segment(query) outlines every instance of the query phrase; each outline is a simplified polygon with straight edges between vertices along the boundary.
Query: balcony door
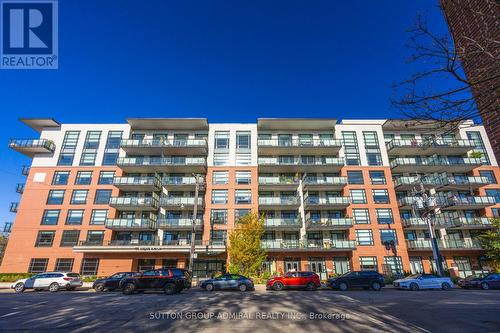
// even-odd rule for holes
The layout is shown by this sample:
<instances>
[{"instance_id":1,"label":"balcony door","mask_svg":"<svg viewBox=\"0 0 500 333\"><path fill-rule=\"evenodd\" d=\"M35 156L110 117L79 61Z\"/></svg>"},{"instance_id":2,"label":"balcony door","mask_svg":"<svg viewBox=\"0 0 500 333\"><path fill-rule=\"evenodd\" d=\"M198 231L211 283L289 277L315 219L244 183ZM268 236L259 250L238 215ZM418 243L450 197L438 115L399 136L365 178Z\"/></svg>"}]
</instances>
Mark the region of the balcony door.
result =
<instances>
[{"instance_id":1,"label":"balcony door","mask_svg":"<svg viewBox=\"0 0 500 333\"><path fill-rule=\"evenodd\" d=\"M464 278L473 274L472 267L470 261L468 257L454 257L454 262L458 270L458 273L461 278Z\"/></svg>"}]
</instances>

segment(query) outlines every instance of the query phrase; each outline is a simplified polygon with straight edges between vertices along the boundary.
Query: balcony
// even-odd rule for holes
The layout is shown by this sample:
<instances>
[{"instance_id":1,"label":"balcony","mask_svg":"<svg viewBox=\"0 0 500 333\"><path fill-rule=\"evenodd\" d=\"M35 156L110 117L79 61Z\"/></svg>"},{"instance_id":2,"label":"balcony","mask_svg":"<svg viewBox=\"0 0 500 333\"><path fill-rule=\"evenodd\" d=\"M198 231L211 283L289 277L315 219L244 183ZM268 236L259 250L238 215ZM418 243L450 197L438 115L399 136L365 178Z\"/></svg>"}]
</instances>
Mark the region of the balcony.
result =
<instances>
[{"instance_id":1,"label":"balcony","mask_svg":"<svg viewBox=\"0 0 500 333\"><path fill-rule=\"evenodd\" d=\"M298 197L259 197L259 210L288 210L297 209L300 205Z\"/></svg>"},{"instance_id":2,"label":"balcony","mask_svg":"<svg viewBox=\"0 0 500 333\"><path fill-rule=\"evenodd\" d=\"M416 188L416 189L420 190L420 184L422 184L426 190L433 188L439 188L442 184L442 179L437 177L421 177L401 176L403 177L398 177L394 179L394 185L396 190L401 191L410 191Z\"/></svg>"},{"instance_id":3,"label":"balcony","mask_svg":"<svg viewBox=\"0 0 500 333\"><path fill-rule=\"evenodd\" d=\"M117 230L129 231L140 230L156 230L156 224L154 220L146 218L117 218L115 219L107 219L105 225L106 229Z\"/></svg>"},{"instance_id":4,"label":"balcony","mask_svg":"<svg viewBox=\"0 0 500 333\"><path fill-rule=\"evenodd\" d=\"M191 246L189 239L182 240L162 241L157 239L148 241L134 239L136 240L113 240L106 242L95 242L81 241L78 245L73 248L73 252L98 253L139 253L137 252L150 253L153 251L156 253L189 253ZM204 241L195 241L195 249L196 253L211 255L219 254L225 252L226 248L224 241Z\"/></svg>"},{"instance_id":5,"label":"balcony","mask_svg":"<svg viewBox=\"0 0 500 333\"><path fill-rule=\"evenodd\" d=\"M166 139L144 139L140 140L130 139L123 139L121 142L121 147L128 155L206 155L208 146L205 139L168 140Z\"/></svg>"},{"instance_id":6,"label":"balcony","mask_svg":"<svg viewBox=\"0 0 500 333\"><path fill-rule=\"evenodd\" d=\"M344 209L349 206L351 202L350 197L307 197L304 199L305 203L305 209L311 210L324 209Z\"/></svg>"},{"instance_id":7,"label":"balcony","mask_svg":"<svg viewBox=\"0 0 500 333\"><path fill-rule=\"evenodd\" d=\"M172 176L167 176L162 178L162 184L167 190L180 191L194 191L196 185L196 181L195 177ZM204 187L205 182L204 178L199 177L199 185Z\"/></svg>"},{"instance_id":8,"label":"balcony","mask_svg":"<svg viewBox=\"0 0 500 333\"><path fill-rule=\"evenodd\" d=\"M490 184L488 177L475 177L443 177L441 187L438 189L449 191L460 191L474 189Z\"/></svg>"},{"instance_id":9,"label":"balcony","mask_svg":"<svg viewBox=\"0 0 500 333\"><path fill-rule=\"evenodd\" d=\"M21 174L25 176L28 176L30 171L30 169L31 167L26 165L22 167Z\"/></svg>"},{"instance_id":10,"label":"balcony","mask_svg":"<svg viewBox=\"0 0 500 333\"><path fill-rule=\"evenodd\" d=\"M342 141L333 139L294 139L290 140L270 139L258 139L258 155L275 155L279 154L284 155L337 155L342 146Z\"/></svg>"},{"instance_id":11,"label":"balcony","mask_svg":"<svg viewBox=\"0 0 500 333\"><path fill-rule=\"evenodd\" d=\"M386 144L389 155L423 156L440 155L462 155L475 148L474 140L464 140L462 139L449 141L433 140L419 140L415 139L411 140L399 140L395 139Z\"/></svg>"},{"instance_id":12,"label":"balcony","mask_svg":"<svg viewBox=\"0 0 500 333\"><path fill-rule=\"evenodd\" d=\"M16 186L16 193L22 194L23 193L25 188L25 184L23 183L18 183Z\"/></svg>"},{"instance_id":13,"label":"balcony","mask_svg":"<svg viewBox=\"0 0 500 333\"><path fill-rule=\"evenodd\" d=\"M10 206L9 211L13 213L17 213L18 212L18 208L19 204L18 202L11 202Z\"/></svg>"},{"instance_id":14,"label":"balcony","mask_svg":"<svg viewBox=\"0 0 500 333\"><path fill-rule=\"evenodd\" d=\"M122 157L117 159L117 166L119 167L124 171L130 173L137 173L170 172L174 173L178 172L187 173L206 173L206 159L203 157L128 157Z\"/></svg>"},{"instance_id":15,"label":"balcony","mask_svg":"<svg viewBox=\"0 0 500 333\"><path fill-rule=\"evenodd\" d=\"M300 218L296 217L297 218L266 218L264 222L264 226L266 229L273 230L300 230L302 226L302 222Z\"/></svg>"},{"instance_id":16,"label":"balcony","mask_svg":"<svg viewBox=\"0 0 500 333\"><path fill-rule=\"evenodd\" d=\"M353 225L353 218L322 218L318 220L307 219L306 227L308 231L317 230L345 230L351 228Z\"/></svg>"},{"instance_id":17,"label":"balcony","mask_svg":"<svg viewBox=\"0 0 500 333\"><path fill-rule=\"evenodd\" d=\"M160 199L160 207L167 209L174 210L192 209L194 206L195 202L195 198L193 197L164 197ZM200 196L198 199L198 206L199 208L203 207L204 203L203 199Z\"/></svg>"},{"instance_id":18,"label":"balcony","mask_svg":"<svg viewBox=\"0 0 500 333\"><path fill-rule=\"evenodd\" d=\"M155 177L114 177L113 181L113 185L123 191L138 192L145 192L160 191L161 187L159 178Z\"/></svg>"},{"instance_id":19,"label":"balcony","mask_svg":"<svg viewBox=\"0 0 500 333\"><path fill-rule=\"evenodd\" d=\"M308 190L314 191L329 190L339 190L344 188L347 183L347 177L315 177L307 176L304 180L304 188Z\"/></svg>"},{"instance_id":20,"label":"balcony","mask_svg":"<svg viewBox=\"0 0 500 333\"><path fill-rule=\"evenodd\" d=\"M389 163L393 173L413 173L417 172L424 173L444 172L457 173L464 173L469 172L483 164L482 160L478 158L396 158Z\"/></svg>"},{"instance_id":21,"label":"balcony","mask_svg":"<svg viewBox=\"0 0 500 333\"><path fill-rule=\"evenodd\" d=\"M35 154L53 154L55 150L55 144L53 141L45 139L11 139L9 142L9 147L16 151L21 153L27 156L32 158Z\"/></svg>"},{"instance_id":22,"label":"balcony","mask_svg":"<svg viewBox=\"0 0 500 333\"><path fill-rule=\"evenodd\" d=\"M438 246L441 251L452 250L481 250L483 249L481 245L478 241L470 239L449 239L445 240L438 240ZM419 250L428 251L432 250L431 240L425 239L423 240L417 240L407 241L407 248L410 250Z\"/></svg>"},{"instance_id":23,"label":"balcony","mask_svg":"<svg viewBox=\"0 0 500 333\"><path fill-rule=\"evenodd\" d=\"M289 172L293 173L298 172L304 172L308 171L313 172L339 172L345 163L343 158L329 157L302 158L296 157L282 158L284 157L259 157L258 162L259 172Z\"/></svg>"},{"instance_id":24,"label":"balcony","mask_svg":"<svg viewBox=\"0 0 500 333\"><path fill-rule=\"evenodd\" d=\"M296 251L350 251L356 249L356 242L349 240L261 240L261 247L271 252L276 251L283 251L283 250L291 252Z\"/></svg>"},{"instance_id":25,"label":"balcony","mask_svg":"<svg viewBox=\"0 0 500 333\"><path fill-rule=\"evenodd\" d=\"M261 176L258 178L259 186L259 190L270 191L296 191L299 183L299 180L293 177L277 176Z\"/></svg>"},{"instance_id":26,"label":"balcony","mask_svg":"<svg viewBox=\"0 0 500 333\"><path fill-rule=\"evenodd\" d=\"M158 219L157 224L159 229L168 230L188 231L192 230L193 224L193 220L190 218L167 218L163 219ZM202 229L203 223L202 219L196 219L195 230L199 231Z\"/></svg>"},{"instance_id":27,"label":"balcony","mask_svg":"<svg viewBox=\"0 0 500 333\"><path fill-rule=\"evenodd\" d=\"M458 197L444 198L439 198L438 201L439 204L443 210L465 210L482 209L496 204L495 197L485 196L471 196L463 198Z\"/></svg>"},{"instance_id":28,"label":"balcony","mask_svg":"<svg viewBox=\"0 0 500 333\"><path fill-rule=\"evenodd\" d=\"M120 211L154 211L158 210L158 199L151 197L111 197L110 200L109 205Z\"/></svg>"}]
</instances>

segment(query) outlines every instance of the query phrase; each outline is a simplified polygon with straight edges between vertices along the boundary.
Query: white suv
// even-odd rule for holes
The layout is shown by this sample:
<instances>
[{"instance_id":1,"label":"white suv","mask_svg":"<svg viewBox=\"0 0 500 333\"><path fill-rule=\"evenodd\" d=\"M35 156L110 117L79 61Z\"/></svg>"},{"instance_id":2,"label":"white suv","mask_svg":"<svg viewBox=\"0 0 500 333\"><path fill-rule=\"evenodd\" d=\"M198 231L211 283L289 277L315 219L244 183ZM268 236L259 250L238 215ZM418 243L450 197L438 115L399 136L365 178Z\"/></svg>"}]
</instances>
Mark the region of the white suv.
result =
<instances>
[{"instance_id":1,"label":"white suv","mask_svg":"<svg viewBox=\"0 0 500 333\"><path fill-rule=\"evenodd\" d=\"M70 291L82 286L83 284L80 278L80 275L76 273L66 272L46 272L35 275L30 278L25 279L21 279L15 282L10 287L16 291L14 292L21 293L28 289L33 289L37 291L47 289L52 292L57 292L60 288L64 288Z\"/></svg>"}]
</instances>

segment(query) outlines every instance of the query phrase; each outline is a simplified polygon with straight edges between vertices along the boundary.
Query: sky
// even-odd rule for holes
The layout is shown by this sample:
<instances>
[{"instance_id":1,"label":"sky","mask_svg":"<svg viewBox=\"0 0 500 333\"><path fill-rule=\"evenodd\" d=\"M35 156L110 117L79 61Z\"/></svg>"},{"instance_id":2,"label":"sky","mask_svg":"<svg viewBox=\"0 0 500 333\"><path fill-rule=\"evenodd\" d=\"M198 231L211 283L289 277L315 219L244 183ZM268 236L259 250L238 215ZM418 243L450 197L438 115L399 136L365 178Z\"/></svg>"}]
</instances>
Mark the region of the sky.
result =
<instances>
[{"instance_id":1,"label":"sky","mask_svg":"<svg viewBox=\"0 0 500 333\"><path fill-rule=\"evenodd\" d=\"M408 63L410 52L405 46L409 36L407 31L414 23L419 13L427 16L430 27L438 34L448 34L447 26L435 0L404 1L398 0L370 1L259 0L211 1L129 0L59 0L59 70L0 70L0 111L3 120L0 125L0 223L14 221L14 214L9 212L10 202L20 201L14 186L26 180L21 174L22 165L30 164L30 159L7 148L9 138L34 138L38 134L18 121L19 117L52 117L63 123L123 123L127 117L206 117L211 122L255 122L258 117L324 117L342 119L401 117L399 111L391 108L392 85L406 78L419 67Z\"/></svg>"}]
</instances>

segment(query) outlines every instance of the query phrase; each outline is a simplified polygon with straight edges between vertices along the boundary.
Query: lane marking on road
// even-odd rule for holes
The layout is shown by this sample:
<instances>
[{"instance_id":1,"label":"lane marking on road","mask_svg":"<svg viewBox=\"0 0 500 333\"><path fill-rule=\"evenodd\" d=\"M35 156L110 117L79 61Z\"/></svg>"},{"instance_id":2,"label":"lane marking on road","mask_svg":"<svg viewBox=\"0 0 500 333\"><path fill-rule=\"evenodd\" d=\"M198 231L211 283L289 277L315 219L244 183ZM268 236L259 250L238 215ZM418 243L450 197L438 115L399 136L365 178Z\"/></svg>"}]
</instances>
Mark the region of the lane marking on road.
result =
<instances>
[{"instance_id":1,"label":"lane marking on road","mask_svg":"<svg viewBox=\"0 0 500 333\"><path fill-rule=\"evenodd\" d=\"M13 312L0 316L0 318L3 318L8 317L19 313L22 311L15 311L17 312Z\"/></svg>"}]
</instances>

